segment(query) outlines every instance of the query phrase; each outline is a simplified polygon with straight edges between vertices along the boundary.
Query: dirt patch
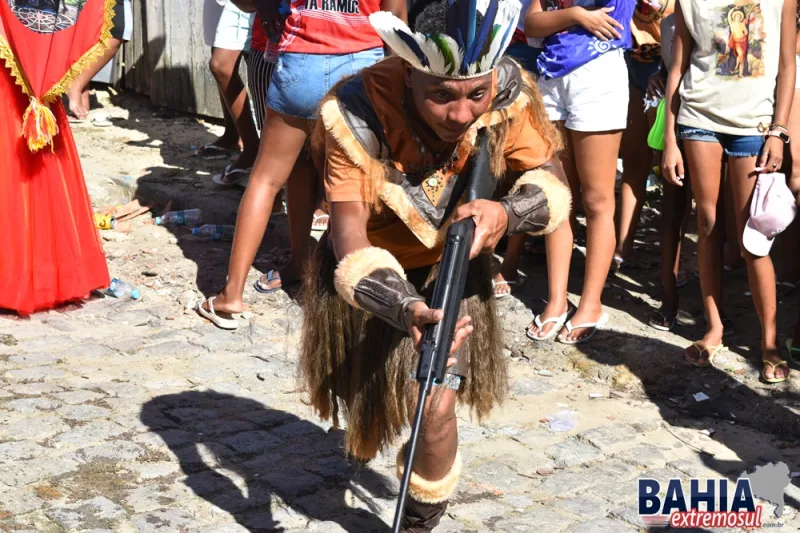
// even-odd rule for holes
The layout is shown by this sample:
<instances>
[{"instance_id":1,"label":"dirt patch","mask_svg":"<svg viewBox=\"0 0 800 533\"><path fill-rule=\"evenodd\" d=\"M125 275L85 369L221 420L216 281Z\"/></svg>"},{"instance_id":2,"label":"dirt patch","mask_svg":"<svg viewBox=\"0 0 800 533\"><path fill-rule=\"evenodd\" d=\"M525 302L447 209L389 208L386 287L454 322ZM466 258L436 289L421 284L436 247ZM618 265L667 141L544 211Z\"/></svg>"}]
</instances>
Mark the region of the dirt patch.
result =
<instances>
[{"instance_id":1,"label":"dirt patch","mask_svg":"<svg viewBox=\"0 0 800 533\"><path fill-rule=\"evenodd\" d=\"M35 493L40 499L47 500L57 500L63 498L64 495L56 489L50 486L46 485L41 485L43 486L38 486L33 489Z\"/></svg>"},{"instance_id":2,"label":"dirt patch","mask_svg":"<svg viewBox=\"0 0 800 533\"><path fill-rule=\"evenodd\" d=\"M18 341L13 335L9 334L4 334L0 335L0 343L1 345L10 346L16 346L18 343Z\"/></svg>"},{"instance_id":3,"label":"dirt patch","mask_svg":"<svg viewBox=\"0 0 800 533\"><path fill-rule=\"evenodd\" d=\"M165 452L159 450L155 450L151 448L146 448L145 453L139 457L139 461L144 462L150 463L171 461L173 458Z\"/></svg>"},{"instance_id":4,"label":"dirt patch","mask_svg":"<svg viewBox=\"0 0 800 533\"><path fill-rule=\"evenodd\" d=\"M130 474L120 463L100 460L80 466L76 473L61 477L55 481L53 490L61 492L71 501L87 500L97 496L102 496L117 502L123 501L128 490L135 488Z\"/></svg>"}]
</instances>

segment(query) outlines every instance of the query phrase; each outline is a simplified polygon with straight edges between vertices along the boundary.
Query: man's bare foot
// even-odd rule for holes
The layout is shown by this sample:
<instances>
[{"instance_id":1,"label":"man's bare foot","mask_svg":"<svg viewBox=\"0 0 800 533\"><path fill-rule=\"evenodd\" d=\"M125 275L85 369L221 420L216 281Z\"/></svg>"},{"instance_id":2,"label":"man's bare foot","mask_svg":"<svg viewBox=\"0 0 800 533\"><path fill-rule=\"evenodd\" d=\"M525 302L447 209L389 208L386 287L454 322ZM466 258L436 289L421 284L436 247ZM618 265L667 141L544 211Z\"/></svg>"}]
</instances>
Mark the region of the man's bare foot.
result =
<instances>
[{"instance_id":1,"label":"man's bare foot","mask_svg":"<svg viewBox=\"0 0 800 533\"><path fill-rule=\"evenodd\" d=\"M713 328L708 331L704 337L687 348L684 352L685 360L694 366L709 366L711 356L722 346L724 331L722 328Z\"/></svg>"},{"instance_id":2,"label":"man's bare foot","mask_svg":"<svg viewBox=\"0 0 800 533\"><path fill-rule=\"evenodd\" d=\"M527 336L539 339L545 339L554 333L555 328L559 328L564 325L554 321L569 311L569 304L565 298L560 300L552 300L548 302L543 312L538 316L542 324L541 328L536 325L535 321L530 324L526 330Z\"/></svg>"},{"instance_id":3,"label":"man's bare foot","mask_svg":"<svg viewBox=\"0 0 800 533\"><path fill-rule=\"evenodd\" d=\"M602 306L599 302L595 305L584 304L582 299L577 310L570 320L573 325L596 323L603 317L604 313ZM565 327L561 333L559 339L573 343L582 341L591 335L597 328L584 327L582 328L575 328L569 333Z\"/></svg>"}]
</instances>

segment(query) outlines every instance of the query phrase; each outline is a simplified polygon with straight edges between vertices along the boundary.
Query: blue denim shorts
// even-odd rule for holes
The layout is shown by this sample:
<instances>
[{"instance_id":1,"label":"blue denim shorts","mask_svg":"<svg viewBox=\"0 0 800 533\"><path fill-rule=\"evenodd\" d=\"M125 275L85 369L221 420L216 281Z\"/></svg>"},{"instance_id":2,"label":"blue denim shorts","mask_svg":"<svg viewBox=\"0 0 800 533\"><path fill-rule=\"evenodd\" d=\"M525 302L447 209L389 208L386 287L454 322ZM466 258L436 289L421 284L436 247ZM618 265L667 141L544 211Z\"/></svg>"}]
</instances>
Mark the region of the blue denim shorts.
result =
<instances>
[{"instance_id":1,"label":"blue denim shorts","mask_svg":"<svg viewBox=\"0 0 800 533\"><path fill-rule=\"evenodd\" d=\"M679 139L685 141L715 142L721 144L725 154L731 157L752 157L760 155L765 141L764 136L740 136L736 135L719 133L703 129L679 125L678 130Z\"/></svg>"},{"instance_id":2,"label":"blue denim shorts","mask_svg":"<svg viewBox=\"0 0 800 533\"><path fill-rule=\"evenodd\" d=\"M643 92L646 92L650 77L660 71L660 63L656 61L650 62L644 62L633 59L629 53L625 53L625 57L628 68L628 72L629 84L634 86Z\"/></svg>"},{"instance_id":3,"label":"blue denim shorts","mask_svg":"<svg viewBox=\"0 0 800 533\"><path fill-rule=\"evenodd\" d=\"M510 45L507 50L506 54L512 57L526 70L537 76L539 75L537 60L543 49L531 47L526 43L517 42Z\"/></svg>"},{"instance_id":4,"label":"blue denim shorts","mask_svg":"<svg viewBox=\"0 0 800 533\"><path fill-rule=\"evenodd\" d=\"M274 69L267 93L267 105L270 109L289 116L311 120L316 119L318 104L333 86L343 78L353 75L383 59L384 55L383 48L375 48L356 53L337 55L297 53L281 53Z\"/></svg>"}]
</instances>

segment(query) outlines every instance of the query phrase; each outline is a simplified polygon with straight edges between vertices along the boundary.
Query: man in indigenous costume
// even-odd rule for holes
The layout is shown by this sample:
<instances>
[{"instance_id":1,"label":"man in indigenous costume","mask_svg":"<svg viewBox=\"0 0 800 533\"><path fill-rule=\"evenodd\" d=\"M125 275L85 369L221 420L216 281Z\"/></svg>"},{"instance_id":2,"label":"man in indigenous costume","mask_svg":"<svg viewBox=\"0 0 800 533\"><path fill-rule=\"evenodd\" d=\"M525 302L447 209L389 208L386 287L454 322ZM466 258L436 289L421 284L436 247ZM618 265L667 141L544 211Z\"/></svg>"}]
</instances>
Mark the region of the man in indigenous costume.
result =
<instances>
[{"instance_id":1,"label":"man in indigenous costume","mask_svg":"<svg viewBox=\"0 0 800 533\"><path fill-rule=\"evenodd\" d=\"M337 419L341 408L347 420L346 452L367 461L398 438L414 413L418 386L411 378L418 361L417 343L426 324L442 320L441 312L427 308L447 228L454 221L471 217L476 221L475 243L447 378L432 394L418 445L403 523L405 533L429 532L439 523L462 470L457 448L456 399L466 404L481 418L507 394L507 369L501 354L502 339L492 297L489 253L503 236L526 232L536 235L547 234L568 218L572 198L554 159L561 142L547 118L533 79L503 54L517 24L520 7L518 0L486 0L481 7L464 0L435 0L417 17L416 34L390 13L373 13L369 21L395 55L338 84L323 101L313 141L318 163L322 167L330 210L330 233L321 241L309 266L304 293L305 309L301 369L313 405L323 419ZM479 200L464 204L462 197L481 129L488 134L492 174L500 178L499 201ZM397 454L397 475L403 475L405 449Z\"/></svg>"},{"instance_id":2,"label":"man in indigenous costume","mask_svg":"<svg viewBox=\"0 0 800 533\"><path fill-rule=\"evenodd\" d=\"M106 263L94 223L92 209L84 181L79 158L60 97L79 73L101 55L110 37L115 0L0 0L0 143L3 154L0 158L0 227L3 233L0 255L0 308L27 314L85 297L93 290L108 286L109 280Z\"/></svg>"}]
</instances>

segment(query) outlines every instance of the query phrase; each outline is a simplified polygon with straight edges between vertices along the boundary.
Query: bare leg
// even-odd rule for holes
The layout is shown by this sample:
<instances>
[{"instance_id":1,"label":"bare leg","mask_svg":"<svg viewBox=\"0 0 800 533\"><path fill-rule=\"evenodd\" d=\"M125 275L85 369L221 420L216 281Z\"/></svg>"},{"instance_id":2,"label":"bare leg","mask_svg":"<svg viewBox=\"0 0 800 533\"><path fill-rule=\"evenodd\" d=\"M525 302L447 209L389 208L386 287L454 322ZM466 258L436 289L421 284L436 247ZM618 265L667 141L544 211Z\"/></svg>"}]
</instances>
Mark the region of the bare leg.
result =
<instances>
[{"instance_id":1,"label":"bare leg","mask_svg":"<svg viewBox=\"0 0 800 533\"><path fill-rule=\"evenodd\" d=\"M631 86L628 113L628 125L622 137L622 146L623 172L620 193L620 202L616 226L617 244L615 252L624 260L630 259L633 249L635 236L643 206L645 202L647 178L650 172L653 154L647 143L648 129L648 116L644 113L641 103L644 97L643 93L635 86Z\"/></svg>"},{"instance_id":2,"label":"bare leg","mask_svg":"<svg viewBox=\"0 0 800 533\"><path fill-rule=\"evenodd\" d=\"M570 266L574 242L573 226L575 218L575 204L580 195L580 188L569 133L564 127L564 123L560 121L558 125L564 137L565 145L560 161L570 187L573 199L573 207L569 223L564 223L553 232L545 237L548 283L548 299L546 307L540 316L542 322L563 315L568 309L567 292ZM556 325L551 322L545 324L540 330L533 321L528 327L529 334L538 337L547 337Z\"/></svg>"},{"instance_id":3,"label":"bare leg","mask_svg":"<svg viewBox=\"0 0 800 533\"><path fill-rule=\"evenodd\" d=\"M791 153L792 165L789 186L800 204L800 142L789 143ZM795 95L789 118L788 128L791 136L800 140L800 91L795 91ZM799 316L793 333L792 346L800 348L800 316ZM795 219L794 226L800 228L800 223ZM800 258L796 257L794 261L800 261Z\"/></svg>"},{"instance_id":4,"label":"bare leg","mask_svg":"<svg viewBox=\"0 0 800 533\"><path fill-rule=\"evenodd\" d=\"M509 236L505 256L500 271L494 278L495 283L504 282L515 282L518 278L518 273L519 261L524 245L526 238L526 234ZM511 286L505 283L494 286L494 294L507 294L511 293Z\"/></svg>"},{"instance_id":5,"label":"bare leg","mask_svg":"<svg viewBox=\"0 0 800 533\"><path fill-rule=\"evenodd\" d=\"M677 281L680 264L681 245L685 232L686 224L690 210L691 194L688 181L683 188L664 183L664 190L660 237L661 241L660 251L661 261L661 280L663 291L662 304L660 314L667 322L672 323L671 319L677 315L679 304Z\"/></svg>"},{"instance_id":6,"label":"bare leg","mask_svg":"<svg viewBox=\"0 0 800 533\"><path fill-rule=\"evenodd\" d=\"M725 183L724 196L724 210L725 214L724 237L725 246L724 259L724 265L732 269L736 270L744 267L744 260L737 236L736 219L733 208L733 194L730 182L730 176L727 170L728 165L724 165L723 170L725 171L724 178Z\"/></svg>"},{"instance_id":7,"label":"bare leg","mask_svg":"<svg viewBox=\"0 0 800 533\"><path fill-rule=\"evenodd\" d=\"M122 40L111 38L108 43L110 47L88 68L80 73L68 90L67 94L69 101L69 112L77 118L82 120L87 118L89 111L89 102L88 87L90 82L107 63L112 60L122 45Z\"/></svg>"},{"instance_id":8,"label":"bare leg","mask_svg":"<svg viewBox=\"0 0 800 533\"><path fill-rule=\"evenodd\" d=\"M243 150L237 161L233 164L233 168L250 168L253 164L259 151L259 136L253 120L246 88L239 74L239 68L242 52L217 48L213 48L209 66L212 74L216 80L226 108L235 125L236 130L242 143Z\"/></svg>"},{"instance_id":9,"label":"bare leg","mask_svg":"<svg viewBox=\"0 0 800 533\"><path fill-rule=\"evenodd\" d=\"M413 471L424 479L434 481L442 479L448 474L454 462L458 448L457 423L455 411L456 403L455 391L447 390L442 393L437 404L432 401L433 396L429 397L426 407L426 413L414 463Z\"/></svg>"},{"instance_id":10,"label":"bare leg","mask_svg":"<svg viewBox=\"0 0 800 533\"><path fill-rule=\"evenodd\" d=\"M721 299L722 243L723 220L718 220L718 209L720 205L723 184L721 178L723 149L717 142L683 141L697 207L698 234L697 259L702 297L707 317L707 332L703 339L696 344L702 348L711 348L722 343L723 327L720 312ZM706 357L707 352L700 354L697 348L689 347L686 352L687 359L691 362L699 362L701 357Z\"/></svg>"},{"instance_id":11,"label":"bare leg","mask_svg":"<svg viewBox=\"0 0 800 533\"><path fill-rule=\"evenodd\" d=\"M758 257L751 254L742 246L742 250L747 268L749 284L755 308L761 323L762 337L762 358L776 364L782 360L777 346L777 305L775 272L771 257ZM733 192L733 199L737 233L740 239L749 216L750 199L757 181L753 170L756 165L756 157L730 157L728 166ZM767 378L779 378L788 375L788 369L784 367L773 369L765 363L763 372Z\"/></svg>"},{"instance_id":12,"label":"bare leg","mask_svg":"<svg viewBox=\"0 0 800 533\"><path fill-rule=\"evenodd\" d=\"M239 313L243 308L242 296L248 273L265 233L276 196L289 177L308 137L309 121L269 111L261 143L263 148L259 151L251 178L242 200L238 216L231 255L228 280L224 289L213 304L217 310L228 313ZM292 245L307 254L308 239L303 250L303 243L293 240Z\"/></svg>"},{"instance_id":13,"label":"bare leg","mask_svg":"<svg viewBox=\"0 0 800 533\"><path fill-rule=\"evenodd\" d=\"M573 324L594 323L600 319L603 313L601 299L602 293L615 248L614 219L615 202L614 189L617 156L623 132L584 132L570 131L577 171L581 187L581 197L587 221L587 252L583 291L578 309L571 320ZM566 340L578 341L586 337L592 331L588 328L578 328L569 333L564 329L562 334Z\"/></svg>"}]
</instances>

